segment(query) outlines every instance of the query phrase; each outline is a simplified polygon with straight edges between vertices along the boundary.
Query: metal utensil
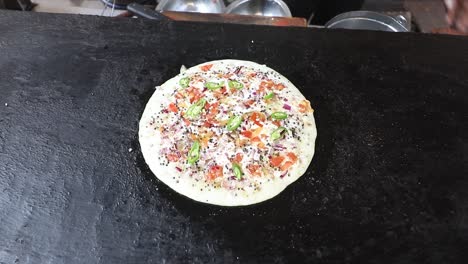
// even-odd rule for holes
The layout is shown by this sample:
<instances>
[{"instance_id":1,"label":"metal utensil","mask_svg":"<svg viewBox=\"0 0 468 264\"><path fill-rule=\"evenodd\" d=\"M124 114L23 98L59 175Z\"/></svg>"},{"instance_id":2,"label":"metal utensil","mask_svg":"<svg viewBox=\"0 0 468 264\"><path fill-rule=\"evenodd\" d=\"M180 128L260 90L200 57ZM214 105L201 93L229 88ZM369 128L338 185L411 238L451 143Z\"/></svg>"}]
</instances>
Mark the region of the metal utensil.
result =
<instances>
[{"instance_id":1,"label":"metal utensil","mask_svg":"<svg viewBox=\"0 0 468 264\"><path fill-rule=\"evenodd\" d=\"M409 30L404 24L406 23L406 19L402 16L397 19L391 16L380 13L369 11L353 11L349 12L343 13L333 18L325 24L325 28L357 29L366 30L386 31L395 32L408 32Z\"/></svg>"},{"instance_id":2,"label":"metal utensil","mask_svg":"<svg viewBox=\"0 0 468 264\"><path fill-rule=\"evenodd\" d=\"M188 12L211 13L223 13L225 8L223 0L163 0L157 5L156 10L161 11L171 11Z\"/></svg>"},{"instance_id":3,"label":"metal utensil","mask_svg":"<svg viewBox=\"0 0 468 264\"><path fill-rule=\"evenodd\" d=\"M127 10L139 16L150 19L162 21L167 20L171 20L159 12L136 3L132 3L127 6Z\"/></svg>"},{"instance_id":4,"label":"metal utensil","mask_svg":"<svg viewBox=\"0 0 468 264\"><path fill-rule=\"evenodd\" d=\"M226 13L234 14L247 15L272 16L273 17L292 17L291 13L287 5L281 0L237 0L229 5L226 10Z\"/></svg>"}]
</instances>

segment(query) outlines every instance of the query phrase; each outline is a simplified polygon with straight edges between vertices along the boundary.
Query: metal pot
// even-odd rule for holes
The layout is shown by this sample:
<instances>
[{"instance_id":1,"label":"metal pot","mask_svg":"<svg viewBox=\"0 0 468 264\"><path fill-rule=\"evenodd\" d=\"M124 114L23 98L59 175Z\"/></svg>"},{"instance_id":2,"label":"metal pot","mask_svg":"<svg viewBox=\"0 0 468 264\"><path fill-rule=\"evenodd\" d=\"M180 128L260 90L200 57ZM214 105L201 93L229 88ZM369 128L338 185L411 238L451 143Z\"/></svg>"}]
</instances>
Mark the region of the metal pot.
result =
<instances>
[{"instance_id":1,"label":"metal pot","mask_svg":"<svg viewBox=\"0 0 468 264\"><path fill-rule=\"evenodd\" d=\"M237 0L229 5L226 10L226 13L234 14L247 15L254 15L274 17L292 17L291 13L287 5L281 0Z\"/></svg>"},{"instance_id":2,"label":"metal pot","mask_svg":"<svg viewBox=\"0 0 468 264\"><path fill-rule=\"evenodd\" d=\"M210 13L223 13L225 8L223 0L163 0L157 5L156 10L161 11L172 11L187 12Z\"/></svg>"},{"instance_id":3,"label":"metal pot","mask_svg":"<svg viewBox=\"0 0 468 264\"><path fill-rule=\"evenodd\" d=\"M351 12L343 13L335 17L326 23L325 28L357 29L364 30L388 31L391 32L408 32L409 30L405 24L407 21L403 16L399 16L398 19L391 16L375 12L369 11L353 11Z\"/></svg>"}]
</instances>

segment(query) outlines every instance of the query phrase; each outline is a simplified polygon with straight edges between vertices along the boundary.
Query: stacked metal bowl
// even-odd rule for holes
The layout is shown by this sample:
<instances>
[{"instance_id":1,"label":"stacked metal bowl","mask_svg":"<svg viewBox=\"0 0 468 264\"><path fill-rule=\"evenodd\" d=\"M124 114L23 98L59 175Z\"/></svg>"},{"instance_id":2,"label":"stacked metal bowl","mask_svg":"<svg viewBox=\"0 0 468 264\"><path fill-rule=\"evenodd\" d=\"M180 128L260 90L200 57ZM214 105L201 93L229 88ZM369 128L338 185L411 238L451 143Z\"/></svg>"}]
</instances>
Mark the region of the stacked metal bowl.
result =
<instances>
[{"instance_id":1,"label":"stacked metal bowl","mask_svg":"<svg viewBox=\"0 0 468 264\"><path fill-rule=\"evenodd\" d=\"M287 5L281 0L245 0L227 1L230 3L227 8L223 0L161 0L155 10L162 11L196 12L203 13L222 13L246 15L254 15L276 17L292 17L291 13Z\"/></svg>"}]
</instances>

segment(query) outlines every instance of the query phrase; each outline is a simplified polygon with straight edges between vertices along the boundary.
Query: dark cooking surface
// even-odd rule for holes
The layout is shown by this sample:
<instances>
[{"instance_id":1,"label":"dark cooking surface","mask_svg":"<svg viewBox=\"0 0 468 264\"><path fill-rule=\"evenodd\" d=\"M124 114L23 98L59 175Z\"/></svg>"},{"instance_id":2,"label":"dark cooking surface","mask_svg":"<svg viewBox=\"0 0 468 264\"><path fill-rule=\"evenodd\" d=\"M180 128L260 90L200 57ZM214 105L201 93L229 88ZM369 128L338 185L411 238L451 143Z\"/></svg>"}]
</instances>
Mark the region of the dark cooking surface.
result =
<instances>
[{"instance_id":1,"label":"dark cooking surface","mask_svg":"<svg viewBox=\"0 0 468 264\"><path fill-rule=\"evenodd\" d=\"M191 262L200 263L311 262L434 263L461 263L468 258L468 179L466 175L467 149L468 38L429 35L336 31L190 23L150 23L144 20L7 12L0 13L0 263L164 263ZM316 154L307 174L274 199L258 205L242 208L223 208L196 203L175 193L153 177L142 159L137 138L137 127L140 115L155 86L177 74L181 65L191 66L209 60L223 58L247 59L267 64L282 73L300 88L315 108L318 131Z\"/></svg>"}]
</instances>

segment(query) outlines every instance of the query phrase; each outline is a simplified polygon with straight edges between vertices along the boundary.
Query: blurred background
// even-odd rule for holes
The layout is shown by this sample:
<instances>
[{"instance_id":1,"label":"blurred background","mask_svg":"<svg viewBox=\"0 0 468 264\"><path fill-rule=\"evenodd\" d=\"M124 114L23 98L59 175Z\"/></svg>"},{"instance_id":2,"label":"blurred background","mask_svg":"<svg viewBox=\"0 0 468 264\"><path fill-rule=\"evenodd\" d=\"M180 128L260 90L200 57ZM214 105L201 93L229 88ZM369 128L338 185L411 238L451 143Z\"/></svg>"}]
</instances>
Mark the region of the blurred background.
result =
<instances>
[{"instance_id":1,"label":"blurred background","mask_svg":"<svg viewBox=\"0 0 468 264\"><path fill-rule=\"evenodd\" d=\"M447 21L446 17L447 11L446 5L443 0L321 0L267 0L263 1L255 0L219 0L224 5L223 10L215 13L226 13L231 12L244 15L278 16L303 18L309 27L323 27L335 17L341 14L346 14L339 19L341 24L343 18L347 20L363 16L378 22L393 23L393 21L388 22L385 17L378 16L380 14L394 18L409 31L429 33L427 32L450 33L453 28ZM188 11L180 6L185 5L185 9L189 5L194 6L192 11L203 13L213 13L209 10L203 10L206 1L186 0L142 0L136 1L126 0L8 0L0 0L0 8L14 9L37 12L66 13L108 16L130 16L126 10L128 4L137 3L144 5L148 8L155 9L158 5L167 7L162 11ZM283 11L279 13L269 13L264 11L277 3L286 6L290 13ZM379 14L372 13L368 14L347 12L359 10L378 12ZM232 5L237 5L238 10L233 10ZM249 23L256 24L254 19ZM216 3L218 0L208 0ZM335 27L341 27L337 23Z\"/></svg>"}]
</instances>

